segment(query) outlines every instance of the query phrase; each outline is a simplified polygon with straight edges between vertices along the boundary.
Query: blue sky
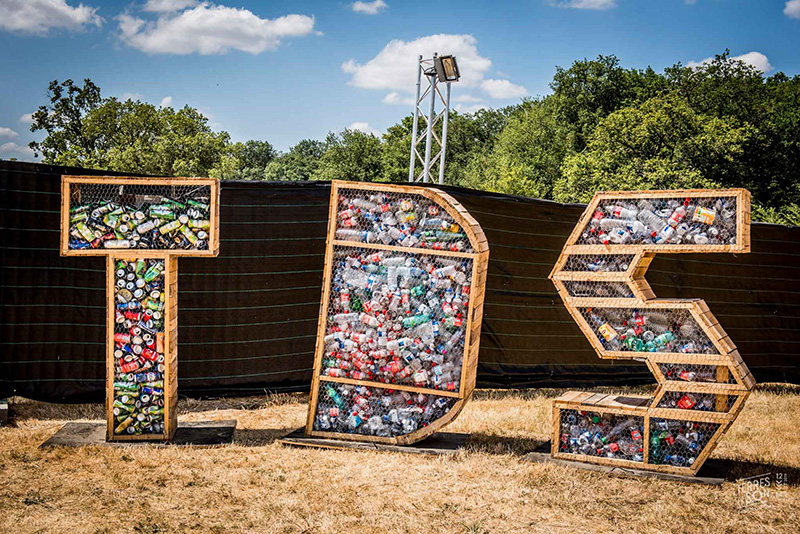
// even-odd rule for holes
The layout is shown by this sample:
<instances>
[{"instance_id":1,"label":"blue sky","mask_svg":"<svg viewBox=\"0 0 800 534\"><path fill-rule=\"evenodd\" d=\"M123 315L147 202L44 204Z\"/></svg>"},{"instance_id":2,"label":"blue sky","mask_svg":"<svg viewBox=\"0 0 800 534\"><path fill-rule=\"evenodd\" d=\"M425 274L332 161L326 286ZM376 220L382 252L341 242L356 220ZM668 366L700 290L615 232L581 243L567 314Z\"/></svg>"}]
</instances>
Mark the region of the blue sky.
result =
<instances>
[{"instance_id":1,"label":"blue sky","mask_svg":"<svg viewBox=\"0 0 800 534\"><path fill-rule=\"evenodd\" d=\"M47 84L52 80L91 78L107 96L139 98L155 104L192 105L207 115L214 128L227 130L234 140L263 139L284 150L303 138L324 138L327 132L352 127L378 133L410 113L416 54L456 53L464 78L453 87L454 106L464 111L510 104L525 96L545 95L557 65L569 66L574 59L614 53L626 67L662 69L677 62L698 62L727 49L771 74L782 71L792 76L800 72L800 0L530 0L471 2L438 0L430 3L393 0L351 2L146 0L128 1L71 0L0 0L0 151L0 158L32 159L25 145L40 136L31 133L25 117L45 102Z\"/></svg>"}]
</instances>

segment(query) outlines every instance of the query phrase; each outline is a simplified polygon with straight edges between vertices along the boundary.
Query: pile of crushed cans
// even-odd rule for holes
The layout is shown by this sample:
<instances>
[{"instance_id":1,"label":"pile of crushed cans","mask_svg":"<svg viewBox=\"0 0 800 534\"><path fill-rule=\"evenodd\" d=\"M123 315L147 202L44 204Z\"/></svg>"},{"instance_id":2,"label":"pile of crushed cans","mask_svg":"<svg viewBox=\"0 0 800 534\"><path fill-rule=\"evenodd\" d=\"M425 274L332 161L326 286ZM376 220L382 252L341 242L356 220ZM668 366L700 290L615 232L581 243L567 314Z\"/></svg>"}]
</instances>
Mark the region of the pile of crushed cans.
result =
<instances>
[{"instance_id":1,"label":"pile of crushed cans","mask_svg":"<svg viewBox=\"0 0 800 534\"><path fill-rule=\"evenodd\" d=\"M736 244L736 200L731 198L694 198L674 199L647 199L610 201L598 207L579 240L578 244L652 244L721 245Z\"/></svg>"},{"instance_id":2,"label":"pile of crushed cans","mask_svg":"<svg viewBox=\"0 0 800 534\"><path fill-rule=\"evenodd\" d=\"M164 275L165 263L163 259L139 259L135 260L117 260L115 264L115 310L113 407L114 423L114 435L160 434L164 433L164 383L165 361L164 307Z\"/></svg>"},{"instance_id":3,"label":"pile of crushed cans","mask_svg":"<svg viewBox=\"0 0 800 534\"><path fill-rule=\"evenodd\" d=\"M314 430L328 432L370 435L382 437L392 437L409 434L445 415L455 402L455 398L363 386L343 384L322 381L320 389Z\"/></svg>"},{"instance_id":4,"label":"pile of crushed cans","mask_svg":"<svg viewBox=\"0 0 800 534\"><path fill-rule=\"evenodd\" d=\"M69 250L90 249L159 249L208 250L208 234L210 227L208 198L189 199L184 202L161 196L143 196L133 205L112 202L107 200L70 207Z\"/></svg>"}]
</instances>

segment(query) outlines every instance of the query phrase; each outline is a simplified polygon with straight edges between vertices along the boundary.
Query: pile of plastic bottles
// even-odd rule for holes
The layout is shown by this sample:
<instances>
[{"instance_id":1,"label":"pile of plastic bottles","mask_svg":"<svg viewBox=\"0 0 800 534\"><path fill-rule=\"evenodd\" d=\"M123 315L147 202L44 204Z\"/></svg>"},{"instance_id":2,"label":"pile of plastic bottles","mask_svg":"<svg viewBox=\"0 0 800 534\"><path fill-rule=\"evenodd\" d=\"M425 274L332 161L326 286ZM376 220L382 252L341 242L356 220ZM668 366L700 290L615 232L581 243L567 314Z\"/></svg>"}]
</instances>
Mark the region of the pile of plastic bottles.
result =
<instances>
[{"instance_id":1,"label":"pile of plastic bottles","mask_svg":"<svg viewBox=\"0 0 800 534\"><path fill-rule=\"evenodd\" d=\"M409 434L445 415L454 404L455 398L402 391L342 384L322 381L320 387L319 398L313 430L329 432L371 435L383 437L391 437Z\"/></svg>"},{"instance_id":2,"label":"pile of plastic bottles","mask_svg":"<svg viewBox=\"0 0 800 534\"><path fill-rule=\"evenodd\" d=\"M666 198L662 199L621 199L602 203L592 217L579 240L579 244L655 244L720 245L735 244L736 236L736 201L732 198Z\"/></svg>"},{"instance_id":3,"label":"pile of plastic bottles","mask_svg":"<svg viewBox=\"0 0 800 534\"><path fill-rule=\"evenodd\" d=\"M633 298L634 296L632 291L626 282L600 282L578 281L563 281L564 285L569 295L575 297L612 298Z\"/></svg>"},{"instance_id":4,"label":"pile of plastic bottles","mask_svg":"<svg viewBox=\"0 0 800 534\"><path fill-rule=\"evenodd\" d=\"M573 254L568 256L567 260L564 267L564 271L578 271L582 272L586 271L597 272L623 272L627 270L634 257L633 255L577 255Z\"/></svg>"},{"instance_id":5,"label":"pile of plastic bottles","mask_svg":"<svg viewBox=\"0 0 800 534\"><path fill-rule=\"evenodd\" d=\"M659 363L658 365L661 372L668 381L697 382L714 383L721 382L717 377L717 366L711 365L686 364L674 363ZM723 383L735 383L735 377L729 372L722 376L727 376L727 379L721 381Z\"/></svg>"},{"instance_id":6,"label":"pile of plastic bottles","mask_svg":"<svg viewBox=\"0 0 800 534\"><path fill-rule=\"evenodd\" d=\"M165 370L164 303L164 259L140 259L136 260L117 260L115 266L115 321L114 348L115 372L113 409L115 434L159 434L164 432L164 374Z\"/></svg>"},{"instance_id":7,"label":"pile of plastic bottles","mask_svg":"<svg viewBox=\"0 0 800 534\"><path fill-rule=\"evenodd\" d=\"M345 247L336 247L322 370L322 375L447 390L458 391L461 371L470 294L471 259L400 253L390 251Z\"/></svg>"},{"instance_id":8,"label":"pile of plastic bottles","mask_svg":"<svg viewBox=\"0 0 800 534\"><path fill-rule=\"evenodd\" d=\"M444 209L422 195L378 192L342 189L339 196L339 209L337 215L336 239L341 240L397 246L461 252L472 252L470 242L463 230Z\"/></svg>"},{"instance_id":9,"label":"pile of plastic bottles","mask_svg":"<svg viewBox=\"0 0 800 534\"><path fill-rule=\"evenodd\" d=\"M719 427L717 423L708 423L659 419L652 419L650 431L649 462L656 464L668 464L679 467L690 467Z\"/></svg>"},{"instance_id":10,"label":"pile of plastic bottles","mask_svg":"<svg viewBox=\"0 0 800 534\"><path fill-rule=\"evenodd\" d=\"M601 414L596 412L569 410L561 410L561 421L560 451L567 453L612 458L643 462L643 439L644 421L642 417L634 417L625 415Z\"/></svg>"},{"instance_id":11,"label":"pile of plastic bottles","mask_svg":"<svg viewBox=\"0 0 800 534\"><path fill-rule=\"evenodd\" d=\"M663 396L659 402L658 407L696 411L719 411L726 412L732 406L737 396L721 394L699 393L671 392L667 391Z\"/></svg>"},{"instance_id":12,"label":"pile of plastic bottles","mask_svg":"<svg viewBox=\"0 0 800 534\"><path fill-rule=\"evenodd\" d=\"M107 199L70 207L70 233L69 249L135 249L158 249L207 250L210 224L208 197L197 197L179 201L165 196L136 195L131 197L132 203L117 202Z\"/></svg>"},{"instance_id":13,"label":"pile of plastic bottles","mask_svg":"<svg viewBox=\"0 0 800 534\"><path fill-rule=\"evenodd\" d=\"M607 351L666 352L696 354L716 354L717 350L711 341L699 326L688 310L681 309L667 310L639 310L631 308L582 308L581 312Z\"/></svg>"}]
</instances>

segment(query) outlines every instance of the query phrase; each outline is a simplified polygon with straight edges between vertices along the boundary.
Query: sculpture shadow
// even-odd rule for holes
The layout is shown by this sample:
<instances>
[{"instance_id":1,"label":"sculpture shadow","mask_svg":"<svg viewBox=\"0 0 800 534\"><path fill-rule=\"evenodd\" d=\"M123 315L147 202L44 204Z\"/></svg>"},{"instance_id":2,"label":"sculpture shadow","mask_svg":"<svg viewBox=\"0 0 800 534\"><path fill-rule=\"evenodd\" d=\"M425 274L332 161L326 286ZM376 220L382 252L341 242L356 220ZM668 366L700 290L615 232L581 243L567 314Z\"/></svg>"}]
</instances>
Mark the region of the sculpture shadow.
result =
<instances>
[{"instance_id":1,"label":"sculpture shadow","mask_svg":"<svg viewBox=\"0 0 800 534\"><path fill-rule=\"evenodd\" d=\"M250 429L237 429L234 433L232 444L247 447L257 447L271 445L277 440L284 437L296 429L296 426L288 426L290 427L276 428Z\"/></svg>"},{"instance_id":2,"label":"sculpture shadow","mask_svg":"<svg viewBox=\"0 0 800 534\"><path fill-rule=\"evenodd\" d=\"M523 437L512 437L480 432L472 434L464 449L470 452L480 452L492 454L522 456L531 452L541 450L545 447L549 447L549 440L546 441Z\"/></svg>"}]
</instances>

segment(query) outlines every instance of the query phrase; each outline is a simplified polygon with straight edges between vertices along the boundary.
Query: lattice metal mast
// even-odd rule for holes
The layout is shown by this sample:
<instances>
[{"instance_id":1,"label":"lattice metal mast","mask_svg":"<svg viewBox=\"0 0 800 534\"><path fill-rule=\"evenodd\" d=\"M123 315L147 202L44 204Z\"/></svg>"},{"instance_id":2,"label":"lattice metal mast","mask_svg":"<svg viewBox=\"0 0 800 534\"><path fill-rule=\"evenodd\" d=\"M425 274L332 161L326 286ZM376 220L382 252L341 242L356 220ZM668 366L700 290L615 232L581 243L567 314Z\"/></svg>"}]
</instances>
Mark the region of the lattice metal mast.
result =
<instances>
[{"instance_id":1,"label":"lattice metal mast","mask_svg":"<svg viewBox=\"0 0 800 534\"><path fill-rule=\"evenodd\" d=\"M409 182L431 182L431 170L438 165L438 184L444 184L444 174L447 131L450 103L451 83L458 80L459 75L454 56L439 56L435 52L432 59L423 59L422 55L418 56L417 80L410 157ZM425 123L425 136L419 136L419 123L421 117ZM443 121L441 139L435 129L440 120ZM423 73L429 83L423 92L421 91ZM435 110L437 98L441 103L443 109L437 114ZM418 174L414 173L417 161L422 164L422 171ZM442 80L445 84L445 95L440 91L439 84ZM420 106L428 99L427 115ZM424 155L419 152L419 145L425 140ZM434 141L439 149L432 155Z\"/></svg>"}]
</instances>

